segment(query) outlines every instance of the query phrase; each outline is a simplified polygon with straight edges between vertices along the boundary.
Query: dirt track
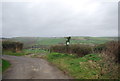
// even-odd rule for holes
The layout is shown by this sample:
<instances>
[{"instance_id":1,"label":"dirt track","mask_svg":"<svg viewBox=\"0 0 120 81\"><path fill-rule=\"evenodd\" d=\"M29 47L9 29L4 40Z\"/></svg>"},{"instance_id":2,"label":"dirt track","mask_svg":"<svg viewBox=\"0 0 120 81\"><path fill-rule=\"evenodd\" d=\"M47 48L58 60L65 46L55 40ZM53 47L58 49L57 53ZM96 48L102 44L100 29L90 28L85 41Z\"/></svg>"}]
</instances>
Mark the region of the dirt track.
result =
<instances>
[{"instance_id":1,"label":"dirt track","mask_svg":"<svg viewBox=\"0 0 120 81\"><path fill-rule=\"evenodd\" d=\"M3 73L3 77L1 78L6 79L69 79L71 78L67 76L62 72L58 69L47 62L46 60L38 58L33 58L21 56L20 57L16 56L10 56L6 55L2 57L2 58L7 60L11 62L12 65L11 66L8 70Z\"/></svg>"}]
</instances>

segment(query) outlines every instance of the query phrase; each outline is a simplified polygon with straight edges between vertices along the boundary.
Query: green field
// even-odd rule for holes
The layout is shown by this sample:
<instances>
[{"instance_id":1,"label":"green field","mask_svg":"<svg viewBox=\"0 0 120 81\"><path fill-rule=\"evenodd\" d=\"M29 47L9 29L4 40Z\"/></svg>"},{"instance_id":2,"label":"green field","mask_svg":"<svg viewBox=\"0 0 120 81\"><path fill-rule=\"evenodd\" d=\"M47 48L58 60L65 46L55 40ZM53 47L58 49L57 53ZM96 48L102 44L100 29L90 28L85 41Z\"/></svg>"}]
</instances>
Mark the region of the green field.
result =
<instances>
[{"instance_id":1,"label":"green field","mask_svg":"<svg viewBox=\"0 0 120 81\"><path fill-rule=\"evenodd\" d=\"M24 43L24 47L27 48L27 47L36 46L40 47L42 45L48 47L46 46L61 44L65 44L66 40L64 37L17 37L13 38L10 38L5 40L18 41ZM108 41L117 40L117 37L72 37L71 40L71 44L93 44L91 45L98 44L102 44L108 42Z\"/></svg>"}]
</instances>

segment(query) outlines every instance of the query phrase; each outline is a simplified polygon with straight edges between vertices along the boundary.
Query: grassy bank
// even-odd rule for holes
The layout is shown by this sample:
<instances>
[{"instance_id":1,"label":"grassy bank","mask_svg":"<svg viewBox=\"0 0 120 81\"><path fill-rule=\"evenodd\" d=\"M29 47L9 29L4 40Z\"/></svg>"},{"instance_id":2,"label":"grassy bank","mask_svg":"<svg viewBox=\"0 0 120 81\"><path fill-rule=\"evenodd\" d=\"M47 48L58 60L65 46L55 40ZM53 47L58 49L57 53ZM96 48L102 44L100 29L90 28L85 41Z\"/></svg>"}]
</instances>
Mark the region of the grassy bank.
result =
<instances>
[{"instance_id":1,"label":"grassy bank","mask_svg":"<svg viewBox=\"0 0 120 81\"><path fill-rule=\"evenodd\" d=\"M16 52L9 51L5 51L4 50L3 55L8 55L17 56L21 56L33 54L40 55L41 54L45 54L49 52L44 50L38 49L33 49L35 50L29 49L23 49L22 51L18 53Z\"/></svg>"},{"instance_id":2,"label":"grassy bank","mask_svg":"<svg viewBox=\"0 0 120 81\"><path fill-rule=\"evenodd\" d=\"M35 50L29 49L25 49L22 51L26 54L31 54L32 53L37 54L41 54L39 53L45 54L49 52L41 49L33 49Z\"/></svg>"},{"instance_id":3,"label":"grassy bank","mask_svg":"<svg viewBox=\"0 0 120 81\"><path fill-rule=\"evenodd\" d=\"M2 72L3 72L10 67L11 64L7 61L3 59L2 60Z\"/></svg>"},{"instance_id":4,"label":"grassy bank","mask_svg":"<svg viewBox=\"0 0 120 81\"><path fill-rule=\"evenodd\" d=\"M16 56L20 56L27 55L27 53L23 52L16 53L16 52L9 51L5 51L4 50L3 55L9 55Z\"/></svg>"},{"instance_id":5,"label":"grassy bank","mask_svg":"<svg viewBox=\"0 0 120 81\"><path fill-rule=\"evenodd\" d=\"M55 65L60 69L70 76L74 77L72 78L81 79L108 79L112 78L110 77L115 78L118 76L114 77L112 77L113 76L112 73L105 73L105 69L107 69L102 66L103 64L103 62L101 62L102 58L101 58L100 54L90 54L83 56L85 57L80 57L78 58L77 56L70 54L53 53L51 53L47 55L46 58L47 60Z\"/></svg>"}]
</instances>

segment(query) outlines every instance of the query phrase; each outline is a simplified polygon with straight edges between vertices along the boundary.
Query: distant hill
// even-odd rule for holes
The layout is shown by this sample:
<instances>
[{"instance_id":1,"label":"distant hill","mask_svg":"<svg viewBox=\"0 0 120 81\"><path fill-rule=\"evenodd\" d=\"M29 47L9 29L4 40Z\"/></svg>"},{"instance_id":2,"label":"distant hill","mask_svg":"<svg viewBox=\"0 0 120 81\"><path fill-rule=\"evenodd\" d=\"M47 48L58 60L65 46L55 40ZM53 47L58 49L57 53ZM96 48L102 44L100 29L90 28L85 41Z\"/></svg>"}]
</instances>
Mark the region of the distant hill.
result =
<instances>
[{"instance_id":1,"label":"distant hill","mask_svg":"<svg viewBox=\"0 0 120 81\"><path fill-rule=\"evenodd\" d=\"M2 40L16 41L18 41L24 43L24 47L27 48L27 47L38 46L38 47L43 46L47 46L59 44L65 44L66 39L63 37L16 37L12 38L6 38ZM77 37L72 37L71 40L71 44L102 44L109 41L117 40L117 37L79 37L75 36Z\"/></svg>"}]
</instances>

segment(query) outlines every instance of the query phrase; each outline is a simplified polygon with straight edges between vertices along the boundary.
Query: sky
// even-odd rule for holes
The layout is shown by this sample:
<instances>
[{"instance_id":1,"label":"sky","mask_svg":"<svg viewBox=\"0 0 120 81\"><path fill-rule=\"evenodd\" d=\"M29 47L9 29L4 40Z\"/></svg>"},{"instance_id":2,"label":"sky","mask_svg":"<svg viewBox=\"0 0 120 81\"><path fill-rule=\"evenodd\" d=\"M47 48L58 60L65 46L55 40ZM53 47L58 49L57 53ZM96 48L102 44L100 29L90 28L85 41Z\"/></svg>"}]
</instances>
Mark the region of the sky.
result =
<instances>
[{"instance_id":1,"label":"sky","mask_svg":"<svg viewBox=\"0 0 120 81\"><path fill-rule=\"evenodd\" d=\"M0 7L0 10L3 12L0 15L1 20L0 25L2 28L2 37L56 37L75 36L118 36L118 1L116 0L35 0L18 0L18 2L17 2L14 0L3 0L0 4L3 7ZM2 27L1 25L2 22Z\"/></svg>"}]
</instances>

